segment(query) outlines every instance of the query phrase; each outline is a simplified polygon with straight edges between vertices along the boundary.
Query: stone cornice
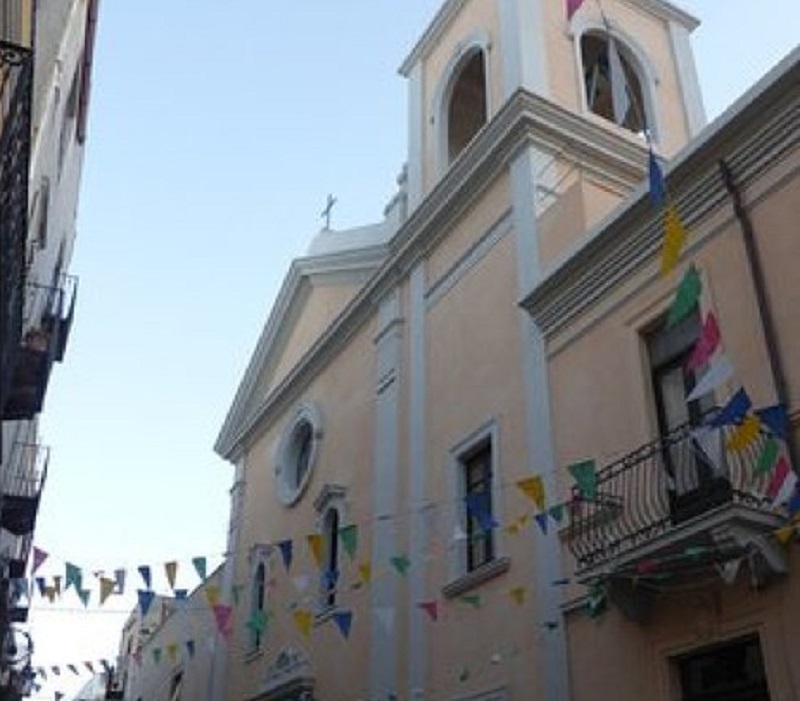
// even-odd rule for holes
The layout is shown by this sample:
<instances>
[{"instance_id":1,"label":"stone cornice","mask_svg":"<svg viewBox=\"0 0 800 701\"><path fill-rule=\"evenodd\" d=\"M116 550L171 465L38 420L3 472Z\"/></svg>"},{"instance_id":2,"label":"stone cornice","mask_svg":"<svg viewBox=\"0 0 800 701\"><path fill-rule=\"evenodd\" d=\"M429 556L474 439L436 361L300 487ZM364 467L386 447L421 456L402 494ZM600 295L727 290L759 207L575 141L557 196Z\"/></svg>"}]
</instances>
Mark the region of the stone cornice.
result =
<instances>
[{"instance_id":1,"label":"stone cornice","mask_svg":"<svg viewBox=\"0 0 800 701\"><path fill-rule=\"evenodd\" d=\"M643 142L633 135L600 121L575 114L541 97L519 89L452 165L444 177L414 211L389 244L390 254L381 267L314 343L295 366L252 414L243 417L239 411L231 414L215 447L222 456L231 459L237 446L245 443L266 416L293 401L316 374L321 371L372 315L377 301L423 257L475 201L505 170L511 159L525 147L533 146L549 154L575 160L596 177L631 186L642 181L646 170L647 152ZM247 373L256 377L260 366L258 349ZM280 317L272 315L268 326Z\"/></svg>"},{"instance_id":2,"label":"stone cornice","mask_svg":"<svg viewBox=\"0 0 800 701\"><path fill-rule=\"evenodd\" d=\"M690 230L711 212L727 202L727 195L718 170L719 159L725 159L735 173L740 187L745 188L787 152L800 148L800 51L796 51L728 112L707 128L689 148L679 155L665 172L669 191L686 227ZM644 183L621 212L589 232L583 243L554 266L522 302L546 337L551 337L605 296L626 278L647 265L651 265L659 254L663 235L663 217L650 203L647 188Z\"/></svg>"},{"instance_id":3,"label":"stone cornice","mask_svg":"<svg viewBox=\"0 0 800 701\"><path fill-rule=\"evenodd\" d=\"M408 77L415 64L426 55L432 45L436 43L456 15L469 0L447 0L440 8L422 35L398 69L399 74L404 77Z\"/></svg>"}]
</instances>

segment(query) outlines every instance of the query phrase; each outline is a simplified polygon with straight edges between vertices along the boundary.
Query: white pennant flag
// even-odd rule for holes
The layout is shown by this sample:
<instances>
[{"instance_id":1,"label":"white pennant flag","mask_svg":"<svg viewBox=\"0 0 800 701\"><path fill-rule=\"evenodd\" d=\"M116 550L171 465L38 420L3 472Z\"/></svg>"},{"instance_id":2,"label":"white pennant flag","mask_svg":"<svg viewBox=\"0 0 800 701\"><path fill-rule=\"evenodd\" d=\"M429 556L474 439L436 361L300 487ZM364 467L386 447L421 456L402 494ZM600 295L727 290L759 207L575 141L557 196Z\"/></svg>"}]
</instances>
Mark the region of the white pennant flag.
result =
<instances>
[{"instance_id":1,"label":"white pennant flag","mask_svg":"<svg viewBox=\"0 0 800 701\"><path fill-rule=\"evenodd\" d=\"M614 115L614 119L617 124L623 125L627 116L630 106L630 100L628 94L627 81L621 59L613 37L609 37L608 44L608 56L610 77L612 92L612 103Z\"/></svg>"},{"instance_id":2,"label":"white pennant flag","mask_svg":"<svg viewBox=\"0 0 800 701\"><path fill-rule=\"evenodd\" d=\"M720 431L714 428L708 427L702 427L692 432L692 437L698 447L707 458L712 467L716 473L721 474L724 468L722 439L722 435Z\"/></svg>"},{"instance_id":3,"label":"white pennant flag","mask_svg":"<svg viewBox=\"0 0 800 701\"><path fill-rule=\"evenodd\" d=\"M712 364L687 397L688 402L694 401L718 388L722 384L727 381L733 376L734 370L733 365L726 355L720 355L716 361Z\"/></svg>"},{"instance_id":4,"label":"white pennant flag","mask_svg":"<svg viewBox=\"0 0 800 701\"><path fill-rule=\"evenodd\" d=\"M716 569L726 585L730 585L734 583L740 567L741 562L741 558L721 564L715 564Z\"/></svg>"}]
</instances>

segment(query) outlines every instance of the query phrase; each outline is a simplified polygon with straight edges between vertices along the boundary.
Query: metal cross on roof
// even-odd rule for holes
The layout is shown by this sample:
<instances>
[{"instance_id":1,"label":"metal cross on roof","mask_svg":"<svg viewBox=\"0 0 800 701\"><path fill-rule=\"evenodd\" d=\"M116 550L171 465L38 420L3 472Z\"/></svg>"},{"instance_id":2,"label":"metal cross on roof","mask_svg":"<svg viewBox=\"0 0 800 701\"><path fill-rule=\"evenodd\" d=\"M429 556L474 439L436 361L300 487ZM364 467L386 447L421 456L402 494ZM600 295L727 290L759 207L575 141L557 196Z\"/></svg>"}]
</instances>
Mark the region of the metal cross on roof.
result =
<instances>
[{"instance_id":1,"label":"metal cross on roof","mask_svg":"<svg viewBox=\"0 0 800 701\"><path fill-rule=\"evenodd\" d=\"M330 225L331 211L338 200L330 193L327 198L326 206L322 211L320 216L325 219L325 224L324 228L327 230L330 229Z\"/></svg>"}]
</instances>

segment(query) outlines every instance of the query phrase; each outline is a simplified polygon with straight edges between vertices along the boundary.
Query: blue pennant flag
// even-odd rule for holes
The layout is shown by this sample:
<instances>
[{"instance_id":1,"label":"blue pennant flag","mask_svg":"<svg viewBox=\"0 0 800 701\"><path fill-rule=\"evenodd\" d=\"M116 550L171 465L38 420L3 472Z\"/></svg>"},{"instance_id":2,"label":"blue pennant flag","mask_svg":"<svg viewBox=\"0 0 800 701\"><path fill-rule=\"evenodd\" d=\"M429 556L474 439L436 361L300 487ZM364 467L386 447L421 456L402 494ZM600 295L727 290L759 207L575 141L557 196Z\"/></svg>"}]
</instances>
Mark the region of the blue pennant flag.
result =
<instances>
[{"instance_id":1,"label":"blue pennant flag","mask_svg":"<svg viewBox=\"0 0 800 701\"><path fill-rule=\"evenodd\" d=\"M483 531L488 531L498 527L498 523L493 517L491 513L490 500L490 492L476 492L467 495L465 498L467 509L469 514L478 520L480 526Z\"/></svg>"},{"instance_id":2,"label":"blue pennant flag","mask_svg":"<svg viewBox=\"0 0 800 701\"><path fill-rule=\"evenodd\" d=\"M153 591L149 590L138 590L138 599L142 617L143 615L144 617L147 613L155 595Z\"/></svg>"},{"instance_id":3,"label":"blue pennant flag","mask_svg":"<svg viewBox=\"0 0 800 701\"><path fill-rule=\"evenodd\" d=\"M293 545L292 540L283 540L277 544L281 553L283 563L286 570L289 571L292 563L293 555Z\"/></svg>"},{"instance_id":4,"label":"blue pennant flag","mask_svg":"<svg viewBox=\"0 0 800 701\"><path fill-rule=\"evenodd\" d=\"M714 417L709 424L713 427L719 428L725 425L734 425L740 423L752 406L751 400L743 388L735 393L728 402Z\"/></svg>"},{"instance_id":5,"label":"blue pennant flag","mask_svg":"<svg viewBox=\"0 0 800 701\"><path fill-rule=\"evenodd\" d=\"M785 440L787 438L788 416L786 408L782 403L776 405L757 410L755 412L762 424L768 428L771 433L777 437Z\"/></svg>"},{"instance_id":6,"label":"blue pennant flag","mask_svg":"<svg viewBox=\"0 0 800 701\"><path fill-rule=\"evenodd\" d=\"M651 202L656 206L661 206L664 202L666 198L666 188L663 173L654 152L650 149L649 156L649 185Z\"/></svg>"},{"instance_id":7,"label":"blue pennant flag","mask_svg":"<svg viewBox=\"0 0 800 701\"><path fill-rule=\"evenodd\" d=\"M352 612L348 611L338 611L333 614L333 618L343 637L347 639L349 636L352 623Z\"/></svg>"}]
</instances>

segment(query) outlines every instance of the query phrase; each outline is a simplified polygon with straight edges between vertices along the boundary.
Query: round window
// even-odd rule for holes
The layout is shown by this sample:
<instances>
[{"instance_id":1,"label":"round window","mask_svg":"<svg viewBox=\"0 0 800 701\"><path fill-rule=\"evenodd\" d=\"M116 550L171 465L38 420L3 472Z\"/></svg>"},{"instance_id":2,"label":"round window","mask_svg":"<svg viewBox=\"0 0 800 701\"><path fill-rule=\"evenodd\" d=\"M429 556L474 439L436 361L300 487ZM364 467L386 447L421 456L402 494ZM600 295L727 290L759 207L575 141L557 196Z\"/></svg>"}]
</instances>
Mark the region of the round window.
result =
<instances>
[{"instance_id":1,"label":"round window","mask_svg":"<svg viewBox=\"0 0 800 701\"><path fill-rule=\"evenodd\" d=\"M295 414L293 420L288 423L281 439L276 470L278 481L278 494L284 504L291 505L298 501L302 495L309 480L317 450L318 439L321 435L321 430L318 412L308 406L302 406Z\"/></svg>"}]
</instances>

